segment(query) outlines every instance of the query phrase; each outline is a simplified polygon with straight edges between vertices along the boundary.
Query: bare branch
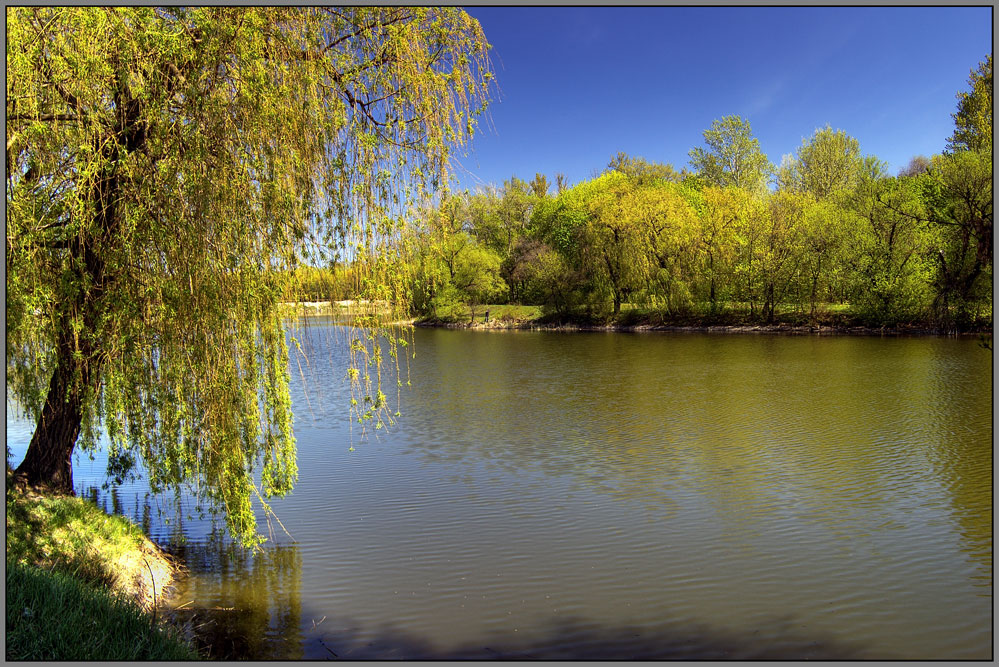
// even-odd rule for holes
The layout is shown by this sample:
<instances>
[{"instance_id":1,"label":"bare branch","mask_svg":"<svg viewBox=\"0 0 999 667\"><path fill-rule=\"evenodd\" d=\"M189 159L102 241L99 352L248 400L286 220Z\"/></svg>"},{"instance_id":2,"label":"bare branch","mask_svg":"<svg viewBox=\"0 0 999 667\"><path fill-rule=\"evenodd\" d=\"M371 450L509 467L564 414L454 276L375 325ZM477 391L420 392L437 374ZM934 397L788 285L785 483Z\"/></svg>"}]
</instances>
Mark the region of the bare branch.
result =
<instances>
[{"instance_id":1,"label":"bare branch","mask_svg":"<svg viewBox=\"0 0 999 667\"><path fill-rule=\"evenodd\" d=\"M881 194L875 196L877 203L891 211L899 214L916 222L927 223L931 222L940 224L956 226L961 226L961 223L952 222L935 218L923 218L909 213L893 205L882 199Z\"/></svg>"},{"instance_id":2,"label":"bare branch","mask_svg":"<svg viewBox=\"0 0 999 667\"><path fill-rule=\"evenodd\" d=\"M385 27L404 20L413 18L411 14L397 17L384 22L375 21L352 32L342 36L326 45L320 52L320 55L324 54L339 44L345 41L356 37L366 31L379 26Z\"/></svg>"},{"instance_id":3,"label":"bare branch","mask_svg":"<svg viewBox=\"0 0 999 667\"><path fill-rule=\"evenodd\" d=\"M62 84L53 80L51 82L64 101L79 113L83 113L83 105L79 98L66 89ZM46 63L48 62L46 58Z\"/></svg>"},{"instance_id":4,"label":"bare branch","mask_svg":"<svg viewBox=\"0 0 999 667\"><path fill-rule=\"evenodd\" d=\"M47 122L60 121L67 121L74 122L81 121L82 117L77 114L64 113L62 114L46 113L37 115L27 114L14 114L7 117L7 121L28 120ZM8 151L12 143L8 142Z\"/></svg>"},{"instance_id":5,"label":"bare branch","mask_svg":"<svg viewBox=\"0 0 999 667\"><path fill-rule=\"evenodd\" d=\"M166 66L171 75L172 74L176 81L182 85L186 85L186 79L175 64L172 62L168 62Z\"/></svg>"}]
</instances>

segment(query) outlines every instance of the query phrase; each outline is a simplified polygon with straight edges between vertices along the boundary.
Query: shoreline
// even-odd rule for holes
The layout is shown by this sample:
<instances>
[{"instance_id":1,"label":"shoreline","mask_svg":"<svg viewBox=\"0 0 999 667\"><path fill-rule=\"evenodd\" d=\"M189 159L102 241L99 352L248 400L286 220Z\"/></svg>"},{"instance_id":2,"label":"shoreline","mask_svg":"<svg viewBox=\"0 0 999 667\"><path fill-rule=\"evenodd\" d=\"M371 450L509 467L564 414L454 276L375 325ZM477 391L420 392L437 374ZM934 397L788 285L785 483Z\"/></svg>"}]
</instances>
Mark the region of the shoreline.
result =
<instances>
[{"instance_id":1,"label":"shoreline","mask_svg":"<svg viewBox=\"0 0 999 667\"><path fill-rule=\"evenodd\" d=\"M635 333L644 332L689 333L748 334L887 336L992 337L992 326L961 331L941 329L928 323L885 327L875 327L852 323L850 319L813 323L798 323L780 322L771 325L734 320L727 323L656 323L636 318L634 324L616 323L554 322L505 316L495 317L486 322L477 317L475 321L449 321L430 318L413 318L396 320L385 324L393 326L409 326L425 328L463 329L497 331L503 330L566 332L612 332ZM346 301L284 302L278 305L283 315L290 318L333 317L340 315L388 315L389 311L382 302L373 306L369 301Z\"/></svg>"},{"instance_id":2,"label":"shoreline","mask_svg":"<svg viewBox=\"0 0 999 667\"><path fill-rule=\"evenodd\" d=\"M510 330L564 332L611 332L634 333L650 332L673 333L765 334L809 335L900 336L979 337L992 335L992 331L946 331L923 326L880 328L842 325L742 324L669 325L663 324L569 324L557 323L549 324L532 321L449 322L425 320L412 322L414 327L481 330Z\"/></svg>"}]
</instances>

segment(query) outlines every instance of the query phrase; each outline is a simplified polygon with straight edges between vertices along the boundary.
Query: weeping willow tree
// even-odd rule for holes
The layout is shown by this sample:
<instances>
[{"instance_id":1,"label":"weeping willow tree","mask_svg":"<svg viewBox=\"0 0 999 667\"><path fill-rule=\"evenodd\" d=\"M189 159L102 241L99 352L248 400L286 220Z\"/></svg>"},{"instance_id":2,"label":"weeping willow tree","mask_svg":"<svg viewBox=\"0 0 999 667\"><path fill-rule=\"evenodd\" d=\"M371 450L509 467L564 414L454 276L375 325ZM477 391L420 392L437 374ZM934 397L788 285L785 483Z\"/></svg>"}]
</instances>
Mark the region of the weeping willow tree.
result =
<instances>
[{"instance_id":1,"label":"weeping willow tree","mask_svg":"<svg viewBox=\"0 0 999 667\"><path fill-rule=\"evenodd\" d=\"M17 476L72 494L72 455L76 447L94 448L102 429L109 438L109 471L117 475L141 459L154 489L186 486L225 515L231 533L246 542L256 537L252 500L288 493L297 479L285 329L277 308L283 293L274 276L303 264L342 259L375 269L389 265L392 243L412 206L447 183L451 153L467 143L490 94L488 46L478 23L458 8L12 8L7 11L7 131L6 229L8 394L37 425ZM372 334L352 337L353 379L368 398L365 415L385 409L381 384L382 348ZM396 283L371 281L373 293L399 298Z\"/></svg>"}]
</instances>

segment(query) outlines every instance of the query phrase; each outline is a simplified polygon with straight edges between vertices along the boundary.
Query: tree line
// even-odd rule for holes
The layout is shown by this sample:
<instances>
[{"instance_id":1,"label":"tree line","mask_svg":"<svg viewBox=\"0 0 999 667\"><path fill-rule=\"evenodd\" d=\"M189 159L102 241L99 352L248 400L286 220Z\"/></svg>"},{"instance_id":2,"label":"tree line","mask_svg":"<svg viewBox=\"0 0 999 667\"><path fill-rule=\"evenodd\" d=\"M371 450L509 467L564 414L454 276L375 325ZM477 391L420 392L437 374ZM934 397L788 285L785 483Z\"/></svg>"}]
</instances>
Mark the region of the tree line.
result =
<instances>
[{"instance_id":1,"label":"tree line","mask_svg":"<svg viewBox=\"0 0 999 667\"><path fill-rule=\"evenodd\" d=\"M762 152L747 120L733 115L715 121L704 133L704 146L691 149L689 170L620 153L596 176L570 187L559 174L554 189L542 173L529 182L513 177L501 186L444 197L404 233L399 255L414 316L451 320L480 303L541 305L552 320L614 318L626 303L641 308L658 321L684 321L735 315L750 322L773 323L781 312L796 314L799 321L819 321L832 310L848 314L850 319L872 327L925 324L951 331L992 325L992 59L990 54L971 74L969 91L960 93L954 131L941 155L915 157L896 175L889 174L886 163L862 152L858 141L843 131L822 127L775 167Z\"/></svg>"}]
</instances>

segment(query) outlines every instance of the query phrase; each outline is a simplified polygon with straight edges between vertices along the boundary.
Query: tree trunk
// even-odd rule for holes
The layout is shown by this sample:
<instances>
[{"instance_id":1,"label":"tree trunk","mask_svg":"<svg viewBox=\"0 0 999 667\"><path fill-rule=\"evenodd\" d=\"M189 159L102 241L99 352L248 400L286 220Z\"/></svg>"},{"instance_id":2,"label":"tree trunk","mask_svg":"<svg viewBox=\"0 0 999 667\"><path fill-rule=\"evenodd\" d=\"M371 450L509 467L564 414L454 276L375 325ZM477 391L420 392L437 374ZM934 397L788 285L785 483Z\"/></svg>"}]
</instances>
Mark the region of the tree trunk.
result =
<instances>
[{"instance_id":1,"label":"tree trunk","mask_svg":"<svg viewBox=\"0 0 999 667\"><path fill-rule=\"evenodd\" d=\"M709 273L710 277L709 296L709 301L711 305L711 311L716 312L716 299L715 280L713 267L714 261L713 253L709 252Z\"/></svg>"},{"instance_id":2,"label":"tree trunk","mask_svg":"<svg viewBox=\"0 0 999 667\"><path fill-rule=\"evenodd\" d=\"M812 283L810 297L810 321L814 324L816 315L817 299L817 274L813 274L813 278Z\"/></svg>"},{"instance_id":3,"label":"tree trunk","mask_svg":"<svg viewBox=\"0 0 999 667\"><path fill-rule=\"evenodd\" d=\"M818 278L821 273L822 258L820 254L815 271L812 274L812 281L810 299L810 319L813 324L815 323L817 306L817 284Z\"/></svg>"},{"instance_id":4,"label":"tree trunk","mask_svg":"<svg viewBox=\"0 0 999 667\"><path fill-rule=\"evenodd\" d=\"M31 485L42 485L65 494L73 495L72 455L82 424L82 388L88 385L89 375L84 364L75 365L73 344L66 331L59 340L57 365L51 377L48 393L25 457L15 472L17 478ZM77 379L73 377L77 368L82 376Z\"/></svg>"},{"instance_id":5,"label":"tree trunk","mask_svg":"<svg viewBox=\"0 0 999 667\"><path fill-rule=\"evenodd\" d=\"M773 324L775 317L775 297L774 286L772 283L768 283L765 288L764 295L763 316L767 324Z\"/></svg>"}]
</instances>

